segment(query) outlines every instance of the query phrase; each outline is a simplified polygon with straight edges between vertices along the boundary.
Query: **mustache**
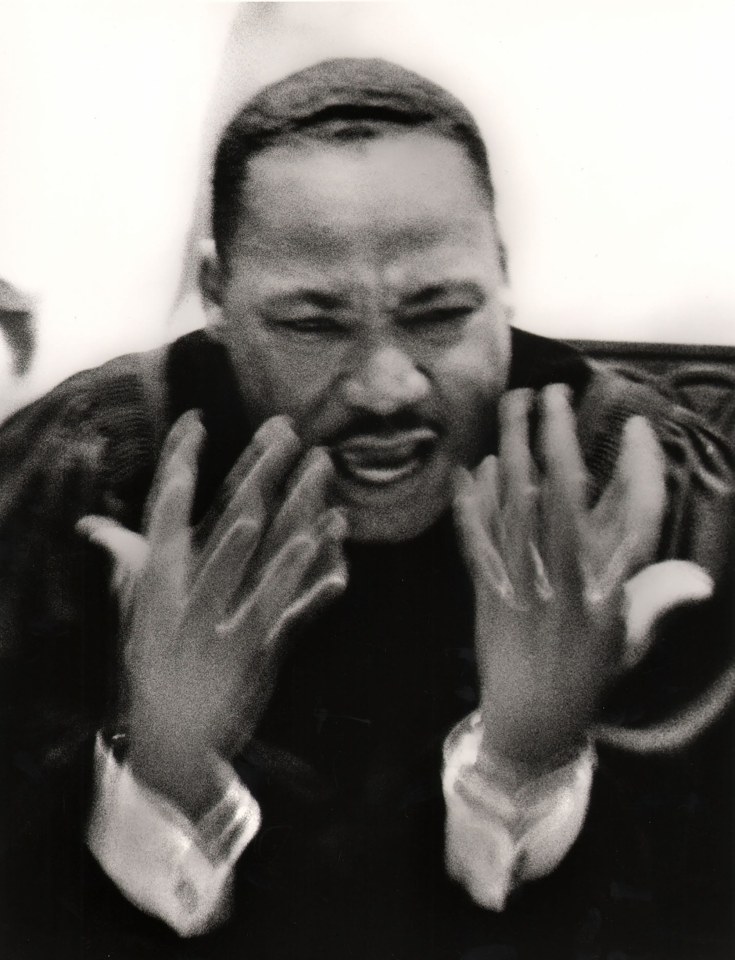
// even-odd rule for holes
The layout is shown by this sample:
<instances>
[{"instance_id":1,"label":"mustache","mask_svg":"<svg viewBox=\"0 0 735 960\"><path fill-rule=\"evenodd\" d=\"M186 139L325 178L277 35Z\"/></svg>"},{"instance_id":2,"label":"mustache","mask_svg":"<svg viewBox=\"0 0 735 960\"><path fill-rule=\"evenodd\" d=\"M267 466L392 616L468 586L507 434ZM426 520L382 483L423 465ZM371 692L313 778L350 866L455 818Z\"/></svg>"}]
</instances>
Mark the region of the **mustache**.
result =
<instances>
[{"instance_id":1,"label":"mustache","mask_svg":"<svg viewBox=\"0 0 735 960\"><path fill-rule=\"evenodd\" d=\"M429 428L439 432L439 426L432 418L420 415L414 411L405 410L388 415L360 414L321 441L326 447L334 446L360 435L389 435L397 432L423 428Z\"/></svg>"}]
</instances>

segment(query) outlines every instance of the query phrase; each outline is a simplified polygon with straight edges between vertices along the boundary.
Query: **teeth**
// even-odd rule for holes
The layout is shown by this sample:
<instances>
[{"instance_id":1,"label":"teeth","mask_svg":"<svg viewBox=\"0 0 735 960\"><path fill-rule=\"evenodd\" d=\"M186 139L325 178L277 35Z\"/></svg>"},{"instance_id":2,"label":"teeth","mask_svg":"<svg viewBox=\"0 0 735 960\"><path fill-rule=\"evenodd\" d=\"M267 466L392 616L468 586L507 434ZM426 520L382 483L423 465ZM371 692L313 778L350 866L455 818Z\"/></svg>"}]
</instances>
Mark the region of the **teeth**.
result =
<instances>
[{"instance_id":1,"label":"teeth","mask_svg":"<svg viewBox=\"0 0 735 960\"><path fill-rule=\"evenodd\" d=\"M383 435L361 435L352 437L335 450L340 465L357 482L374 486L387 485L404 479L419 469L430 444L436 440L436 433L427 427Z\"/></svg>"},{"instance_id":2,"label":"teeth","mask_svg":"<svg viewBox=\"0 0 735 960\"><path fill-rule=\"evenodd\" d=\"M436 438L436 434L431 428L418 428L412 430L383 435L364 435L354 436L340 446L339 452L346 457L351 455L360 456L366 459L370 457L377 458L405 459L414 454L420 445L433 442Z\"/></svg>"},{"instance_id":3,"label":"teeth","mask_svg":"<svg viewBox=\"0 0 735 960\"><path fill-rule=\"evenodd\" d=\"M395 482L411 474L419 465L418 457L414 457L400 465L390 467L386 466L370 466L354 463L349 457L344 457L343 462L353 477L359 481L374 485L382 485Z\"/></svg>"}]
</instances>

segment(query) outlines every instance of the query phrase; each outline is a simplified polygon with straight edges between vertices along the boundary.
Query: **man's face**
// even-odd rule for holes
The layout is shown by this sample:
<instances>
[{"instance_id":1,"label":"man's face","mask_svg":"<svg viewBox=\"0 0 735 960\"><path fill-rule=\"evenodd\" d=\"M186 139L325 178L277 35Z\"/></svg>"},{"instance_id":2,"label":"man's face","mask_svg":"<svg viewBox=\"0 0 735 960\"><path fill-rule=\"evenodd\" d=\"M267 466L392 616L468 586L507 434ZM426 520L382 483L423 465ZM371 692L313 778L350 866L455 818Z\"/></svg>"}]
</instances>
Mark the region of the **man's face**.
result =
<instances>
[{"instance_id":1,"label":"man's face","mask_svg":"<svg viewBox=\"0 0 735 960\"><path fill-rule=\"evenodd\" d=\"M289 414L307 445L323 445L330 451L337 473L335 497L345 508L354 540L397 541L413 538L431 525L449 504L453 467L478 461L492 428L497 400L506 385L510 336L500 296L502 285L498 248L487 199L462 148L454 142L424 133L413 132L356 143L311 142L271 148L250 161L242 224L227 266L219 276L220 333L236 370L241 393L254 426L275 414Z\"/></svg>"}]
</instances>

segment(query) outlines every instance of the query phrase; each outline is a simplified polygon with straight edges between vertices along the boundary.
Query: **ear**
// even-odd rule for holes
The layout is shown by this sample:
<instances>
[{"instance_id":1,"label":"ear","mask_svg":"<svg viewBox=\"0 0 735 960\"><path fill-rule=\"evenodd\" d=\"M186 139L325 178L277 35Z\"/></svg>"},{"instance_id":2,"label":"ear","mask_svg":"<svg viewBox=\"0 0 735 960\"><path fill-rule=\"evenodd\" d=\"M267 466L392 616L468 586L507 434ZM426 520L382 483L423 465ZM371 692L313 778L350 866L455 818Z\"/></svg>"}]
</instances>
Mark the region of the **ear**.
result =
<instances>
[{"instance_id":1,"label":"ear","mask_svg":"<svg viewBox=\"0 0 735 960\"><path fill-rule=\"evenodd\" d=\"M199 250L199 264L198 277L199 287L205 308L221 306L224 286L224 276L222 264L217 254L213 240L209 239L201 242Z\"/></svg>"}]
</instances>

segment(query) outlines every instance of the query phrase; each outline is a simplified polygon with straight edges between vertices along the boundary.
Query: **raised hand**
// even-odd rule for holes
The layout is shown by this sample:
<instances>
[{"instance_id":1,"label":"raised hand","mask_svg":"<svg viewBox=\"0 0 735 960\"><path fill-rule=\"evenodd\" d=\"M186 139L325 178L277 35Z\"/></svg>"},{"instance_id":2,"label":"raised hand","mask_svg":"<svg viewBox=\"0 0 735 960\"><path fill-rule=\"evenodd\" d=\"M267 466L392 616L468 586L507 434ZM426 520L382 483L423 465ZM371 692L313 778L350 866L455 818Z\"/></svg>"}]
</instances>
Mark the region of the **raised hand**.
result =
<instances>
[{"instance_id":1,"label":"raised hand","mask_svg":"<svg viewBox=\"0 0 735 960\"><path fill-rule=\"evenodd\" d=\"M528 418L532 395L523 389L506 394L500 405L500 445L498 457L487 457L473 473L462 470L458 478L455 510L462 549L473 578L476 598L476 646L483 724L482 755L499 758L531 775L560 763L586 739L604 693L624 667L624 587L629 578L655 557L665 503L664 461L652 430L643 418L633 418L626 424L614 475L598 503L591 509L588 503L589 480L579 448L567 387L553 384L541 393L539 464L529 451Z\"/></svg>"},{"instance_id":2,"label":"raised hand","mask_svg":"<svg viewBox=\"0 0 735 960\"><path fill-rule=\"evenodd\" d=\"M215 800L220 769L249 739L267 705L290 628L339 594L346 586L346 567L341 548L347 525L340 511L326 506L326 489L333 468L325 451L315 449L306 454L286 418L274 418L262 426L224 484L227 496L219 514L205 521L204 530L194 531L190 520L203 427L193 412L178 420L166 441L148 504L144 536L135 535L104 518L88 517L79 522L80 531L110 551L115 561L114 581L122 604L123 637L120 723L128 733L131 765L144 780L193 813Z\"/></svg>"}]
</instances>

